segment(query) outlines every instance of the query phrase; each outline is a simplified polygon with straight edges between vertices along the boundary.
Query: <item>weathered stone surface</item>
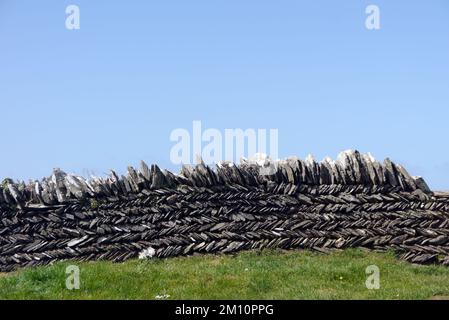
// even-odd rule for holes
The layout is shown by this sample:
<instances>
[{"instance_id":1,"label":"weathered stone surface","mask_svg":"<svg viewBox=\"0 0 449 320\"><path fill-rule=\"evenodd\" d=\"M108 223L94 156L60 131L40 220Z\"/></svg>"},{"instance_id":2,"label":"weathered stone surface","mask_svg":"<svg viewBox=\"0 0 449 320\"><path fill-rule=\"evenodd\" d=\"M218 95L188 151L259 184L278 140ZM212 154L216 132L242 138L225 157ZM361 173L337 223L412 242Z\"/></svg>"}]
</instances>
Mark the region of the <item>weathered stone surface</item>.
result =
<instances>
[{"instance_id":1,"label":"weathered stone surface","mask_svg":"<svg viewBox=\"0 0 449 320\"><path fill-rule=\"evenodd\" d=\"M337 162L327 157L319 163L310 156L304 161L295 158L274 162L265 158L263 162L244 161L241 165L220 162L214 170L200 161L196 167L184 166L178 176L153 165L149 168L143 161L138 172L130 166L127 174L119 177L113 170L109 177L84 179L55 169L51 177L25 184L7 180L0 187L0 271L10 271L20 267L44 264L63 259L91 260L104 259L119 261L137 257L150 247L154 258L199 253L232 252L242 250L266 248L305 248L326 252L333 249L353 247L395 250L401 258L416 263L438 263L449 265L449 193L432 193L422 178L414 178L401 166L387 159L382 165L369 155L363 155L355 151L346 151L339 155Z\"/></svg>"}]
</instances>

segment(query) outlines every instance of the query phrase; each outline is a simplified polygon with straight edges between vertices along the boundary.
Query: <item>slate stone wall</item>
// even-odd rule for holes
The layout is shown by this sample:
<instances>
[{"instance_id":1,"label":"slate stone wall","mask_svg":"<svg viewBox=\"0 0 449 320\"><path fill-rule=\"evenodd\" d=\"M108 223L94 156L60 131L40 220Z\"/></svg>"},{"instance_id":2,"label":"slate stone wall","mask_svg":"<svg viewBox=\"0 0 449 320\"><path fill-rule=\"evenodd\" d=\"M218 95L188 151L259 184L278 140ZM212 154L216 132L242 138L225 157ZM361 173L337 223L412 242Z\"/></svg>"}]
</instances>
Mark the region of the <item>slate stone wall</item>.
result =
<instances>
[{"instance_id":1,"label":"slate stone wall","mask_svg":"<svg viewBox=\"0 0 449 320\"><path fill-rule=\"evenodd\" d=\"M51 177L26 184L5 180L0 189L0 271L9 271L25 266L39 265L65 259L122 261L144 255L164 257L202 253L224 253L250 249L269 248L297 249L308 248L324 252L351 247L361 247L380 250L394 249L401 258L416 263L438 263L449 265L449 194L431 192L423 179L410 176L406 170L388 159L381 163L356 151L348 151L340 154L336 162L329 159L317 162L310 158L303 161L292 157L285 161L258 163L244 162L238 166L230 163L222 163L214 170L202 163L194 167L184 166L179 175L160 170L156 165L148 167L143 161L139 170L129 167L127 176L119 176L113 171L109 177L86 179L55 170Z\"/></svg>"}]
</instances>

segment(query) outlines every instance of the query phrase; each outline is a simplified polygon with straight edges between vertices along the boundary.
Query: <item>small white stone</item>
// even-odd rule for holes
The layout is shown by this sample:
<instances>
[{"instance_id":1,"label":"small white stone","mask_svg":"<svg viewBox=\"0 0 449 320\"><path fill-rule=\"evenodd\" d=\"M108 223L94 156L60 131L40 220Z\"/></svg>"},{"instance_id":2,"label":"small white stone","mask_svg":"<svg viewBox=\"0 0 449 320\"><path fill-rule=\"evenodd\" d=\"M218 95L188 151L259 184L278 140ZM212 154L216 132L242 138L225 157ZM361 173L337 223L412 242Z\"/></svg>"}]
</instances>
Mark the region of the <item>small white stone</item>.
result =
<instances>
[{"instance_id":1,"label":"small white stone","mask_svg":"<svg viewBox=\"0 0 449 320\"><path fill-rule=\"evenodd\" d=\"M150 247L146 249L139 253L139 259L144 260L142 259L146 259L154 257L156 253L156 250L154 248Z\"/></svg>"}]
</instances>

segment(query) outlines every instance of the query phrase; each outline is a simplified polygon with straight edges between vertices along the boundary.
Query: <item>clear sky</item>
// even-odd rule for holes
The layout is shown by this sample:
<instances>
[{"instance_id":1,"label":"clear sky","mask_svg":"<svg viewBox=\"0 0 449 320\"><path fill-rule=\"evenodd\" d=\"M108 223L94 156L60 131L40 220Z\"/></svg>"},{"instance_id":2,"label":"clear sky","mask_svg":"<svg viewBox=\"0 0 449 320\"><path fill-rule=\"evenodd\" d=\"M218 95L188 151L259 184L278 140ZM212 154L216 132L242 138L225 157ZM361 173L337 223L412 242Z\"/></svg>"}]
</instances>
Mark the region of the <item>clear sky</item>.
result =
<instances>
[{"instance_id":1,"label":"clear sky","mask_svg":"<svg viewBox=\"0 0 449 320\"><path fill-rule=\"evenodd\" d=\"M339 151L352 148L371 153L378 159L389 157L405 166L414 175L422 175L434 189L449 189L449 2L445 0L411 1L407 0L369 1L230 0L106 1L95 0L49 1L0 0L0 114L1 126L0 176L26 180L48 176L54 167L80 174L89 171L104 175L110 168L123 172L127 165L137 165L140 159L177 171L170 161L170 150L174 144L168 138L175 127L191 130L193 120L201 120L204 128L279 128L279 157L315 155L318 160L327 155L335 157ZM381 30L365 29L365 7L370 4L379 5ZM81 30L67 30L65 7L74 3L80 7Z\"/></svg>"}]
</instances>

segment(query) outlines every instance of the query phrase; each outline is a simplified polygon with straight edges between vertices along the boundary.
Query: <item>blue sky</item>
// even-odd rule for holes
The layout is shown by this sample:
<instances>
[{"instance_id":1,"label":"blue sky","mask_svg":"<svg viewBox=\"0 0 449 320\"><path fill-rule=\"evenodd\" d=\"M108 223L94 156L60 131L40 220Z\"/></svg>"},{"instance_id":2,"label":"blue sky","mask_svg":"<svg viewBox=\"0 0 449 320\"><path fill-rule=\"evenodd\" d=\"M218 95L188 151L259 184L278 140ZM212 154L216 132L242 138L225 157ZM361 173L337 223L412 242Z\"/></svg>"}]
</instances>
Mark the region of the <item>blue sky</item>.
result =
<instances>
[{"instance_id":1,"label":"blue sky","mask_svg":"<svg viewBox=\"0 0 449 320\"><path fill-rule=\"evenodd\" d=\"M445 0L413 1L348 1L266 1L262 0L118 1L83 0L63 1L38 1L0 0L0 109L1 131L0 177L19 179L38 178L49 175L53 167L80 174L89 171L104 174L110 169L125 170L127 165L136 165L140 159L177 171L170 161L170 150L174 144L168 139L172 130L178 128L191 129L193 120L201 120L204 128L279 128L279 156L286 157L292 155L304 157L310 152L318 159L350 148L372 153L378 160L388 157L406 166L412 175L423 175L434 189L449 189L449 2ZM73 31L65 29L65 7L70 4L78 5L81 12L81 29ZM365 29L365 7L370 4L379 5L381 17L381 30Z\"/></svg>"}]
</instances>

